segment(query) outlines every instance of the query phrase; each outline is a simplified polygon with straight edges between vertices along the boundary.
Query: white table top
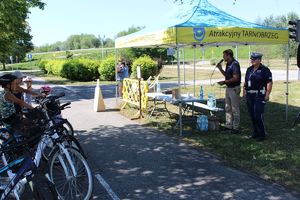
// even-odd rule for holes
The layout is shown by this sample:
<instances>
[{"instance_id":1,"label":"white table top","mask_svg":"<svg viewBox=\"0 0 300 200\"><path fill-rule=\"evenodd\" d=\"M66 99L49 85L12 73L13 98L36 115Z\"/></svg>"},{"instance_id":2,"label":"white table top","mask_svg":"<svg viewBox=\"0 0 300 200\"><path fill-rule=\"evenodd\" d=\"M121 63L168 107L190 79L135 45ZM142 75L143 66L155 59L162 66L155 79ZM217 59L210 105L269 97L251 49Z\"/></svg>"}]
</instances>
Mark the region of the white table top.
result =
<instances>
[{"instance_id":1,"label":"white table top","mask_svg":"<svg viewBox=\"0 0 300 200\"><path fill-rule=\"evenodd\" d=\"M153 92L155 93L147 93L147 96L151 98L154 98L160 100L169 102L174 104L178 103L193 102L206 102L206 100L200 100L200 99L196 97L190 96L187 94L183 94L180 99L176 99L172 98L172 94L165 94L157 92Z\"/></svg>"},{"instance_id":2,"label":"white table top","mask_svg":"<svg viewBox=\"0 0 300 200\"><path fill-rule=\"evenodd\" d=\"M204 108L204 109L212 111L223 111L223 109L222 108L214 107L210 107L207 105L206 104L207 100L200 100L199 98L191 96L189 96L186 94L181 95L181 97L180 99L176 99L172 98L172 94L166 94L155 92L153 93L147 93L147 96L151 98L159 100L168 102L173 104L184 103L198 107Z\"/></svg>"}]
</instances>

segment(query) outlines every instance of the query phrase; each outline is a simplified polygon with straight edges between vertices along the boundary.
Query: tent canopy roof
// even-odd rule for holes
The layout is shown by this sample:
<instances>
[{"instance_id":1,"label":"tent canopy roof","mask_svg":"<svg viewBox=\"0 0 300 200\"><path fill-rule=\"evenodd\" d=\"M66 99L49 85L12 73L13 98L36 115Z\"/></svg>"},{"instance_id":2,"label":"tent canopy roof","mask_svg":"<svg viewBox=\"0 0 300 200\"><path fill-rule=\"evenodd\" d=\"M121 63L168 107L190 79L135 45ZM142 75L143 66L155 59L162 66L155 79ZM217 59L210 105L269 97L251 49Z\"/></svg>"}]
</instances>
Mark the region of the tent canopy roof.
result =
<instances>
[{"instance_id":1,"label":"tent canopy roof","mask_svg":"<svg viewBox=\"0 0 300 200\"><path fill-rule=\"evenodd\" d=\"M260 25L242 20L220 10L211 4L206 0L199 0L192 3L185 3L174 7L166 17L154 25L132 34L122 37L116 39L115 44L116 48L135 47L167 46L186 45L193 45L197 44L204 45L218 45L255 44L286 44L288 41L288 30L285 28L277 28Z\"/></svg>"}]
</instances>

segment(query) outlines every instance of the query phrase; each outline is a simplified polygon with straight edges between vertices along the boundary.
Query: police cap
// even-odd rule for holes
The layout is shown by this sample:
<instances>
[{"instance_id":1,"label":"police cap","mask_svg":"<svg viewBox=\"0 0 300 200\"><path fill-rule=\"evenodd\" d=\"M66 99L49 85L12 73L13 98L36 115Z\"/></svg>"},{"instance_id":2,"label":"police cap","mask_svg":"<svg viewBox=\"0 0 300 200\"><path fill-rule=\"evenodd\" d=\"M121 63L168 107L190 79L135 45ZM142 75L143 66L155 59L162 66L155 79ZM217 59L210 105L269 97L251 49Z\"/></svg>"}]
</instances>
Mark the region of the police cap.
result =
<instances>
[{"instance_id":1,"label":"police cap","mask_svg":"<svg viewBox=\"0 0 300 200\"><path fill-rule=\"evenodd\" d=\"M255 52L252 52L250 58L252 60L260 59L261 61L261 59L263 55L263 54Z\"/></svg>"}]
</instances>

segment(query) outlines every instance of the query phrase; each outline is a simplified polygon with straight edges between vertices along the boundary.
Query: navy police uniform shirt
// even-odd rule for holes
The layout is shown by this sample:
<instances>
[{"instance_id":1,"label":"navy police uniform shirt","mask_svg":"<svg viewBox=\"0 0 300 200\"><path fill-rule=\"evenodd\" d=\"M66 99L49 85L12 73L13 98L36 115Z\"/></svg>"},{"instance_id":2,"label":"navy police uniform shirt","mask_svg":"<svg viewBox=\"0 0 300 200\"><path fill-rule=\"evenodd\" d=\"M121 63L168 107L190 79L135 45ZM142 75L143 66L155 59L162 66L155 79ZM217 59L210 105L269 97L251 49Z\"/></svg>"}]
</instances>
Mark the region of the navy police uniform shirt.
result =
<instances>
[{"instance_id":1,"label":"navy police uniform shirt","mask_svg":"<svg viewBox=\"0 0 300 200\"><path fill-rule=\"evenodd\" d=\"M270 70L265 66L261 64L260 65L254 72L254 67L252 66L249 67L246 72L245 79L246 90L265 90L267 86L267 83L272 82L272 74Z\"/></svg>"},{"instance_id":2,"label":"navy police uniform shirt","mask_svg":"<svg viewBox=\"0 0 300 200\"><path fill-rule=\"evenodd\" d=\"M235 74L239 75L239 81L234 83L229 84L225 84L228 86L226 87L232 87L239 86L241 82L241 75L240 66L239 62L234 59L233 60L231 63L227 63L226 65L225 74L225 80L229 80L234 77L232 76Z\"/></svg>"}]
</instances>

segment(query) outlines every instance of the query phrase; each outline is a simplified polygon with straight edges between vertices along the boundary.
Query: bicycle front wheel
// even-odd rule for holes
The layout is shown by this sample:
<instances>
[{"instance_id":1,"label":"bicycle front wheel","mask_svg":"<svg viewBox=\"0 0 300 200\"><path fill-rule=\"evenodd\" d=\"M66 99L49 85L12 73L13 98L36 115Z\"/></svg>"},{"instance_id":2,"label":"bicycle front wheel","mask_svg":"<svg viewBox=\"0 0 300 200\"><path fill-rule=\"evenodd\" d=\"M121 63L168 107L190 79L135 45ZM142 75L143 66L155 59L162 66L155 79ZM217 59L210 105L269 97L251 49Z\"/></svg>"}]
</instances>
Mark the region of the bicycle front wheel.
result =
<instances>
[{"instance_id":1,"label":"bicycle front wheel","mask_svg":"<svg viewBox=\"0 0 300 200\"><path fill-rule=\"evenodd\" d=\"M66 153L58 148L54 150L50 160L49 166L49 170L50 178L53 182L60 198L66 200L86 200L90 199L92 194L93 184L92 173L90 168L85 158L81 154L78 150L71 147L66 147L67 153Z\"/></svg>"},{"instance_id":2,"label":"bicycle front wheel","mask_svg":"<svg viewBox=\"0 0 300 200\"><path fill-rule=\"evenodd\" d=\"M82 154L85 159L86 157L82 148L80 144L76 138L72 135L61 135L60 138L60 142L69 147L72 147L76 149ZM43 151L43 158L47 161L48 161L50 156L51 156L54 149L53 147L46 146L46 147Z\"/></svg>"},{"instance_id":3,"label":"bicycle front wheel","mask_svg":"<svg viewBox=\"0 0 300 200\"><path fill-rule=\"evenodd\" d=\"M65 135L73 135L74 137L74 131L73 127L70 122L66 119L62 118L57 118L59 119L56 119L55 123L59 123L60 124L57 128L57 132L62 134Z\"/></svg>"}]
</instances>

